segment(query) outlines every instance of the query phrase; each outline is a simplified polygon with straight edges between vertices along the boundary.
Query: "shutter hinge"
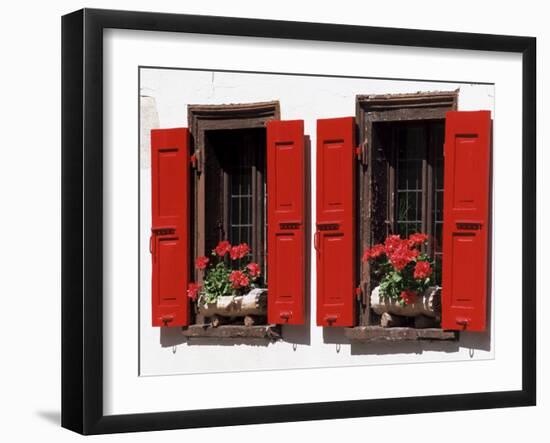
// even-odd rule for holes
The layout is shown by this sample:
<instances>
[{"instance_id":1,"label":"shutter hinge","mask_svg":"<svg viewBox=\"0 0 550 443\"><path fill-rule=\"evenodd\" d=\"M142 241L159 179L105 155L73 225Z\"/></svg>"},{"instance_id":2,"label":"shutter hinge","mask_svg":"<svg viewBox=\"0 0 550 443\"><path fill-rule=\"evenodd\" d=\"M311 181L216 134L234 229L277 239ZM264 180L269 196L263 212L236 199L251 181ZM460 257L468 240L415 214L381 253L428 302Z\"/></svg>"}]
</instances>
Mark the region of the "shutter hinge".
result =
<instances>
[{"instance_id":1,"label":"shutter hinge","mask_svg":"<svg viewBox=\"0 0 550 443\"><path fill-rule=\"evenodd\" d=\"M196 169L197 167L197 157L196 153L193 153L190 158L191 167Z\"/></svg>"},{"instance_id":2,"label":"shutter hinge","mask_svg":"<svg viewBox=\"0 0 550 443\"><path fill-rule=\"evenodd\" d=\"M361 164L366 165L367 163L367 142L365 139L365 142L361 145L356 147L355 149L355 153L357 160L361 162Z\"/></svg>"}]
</instances>

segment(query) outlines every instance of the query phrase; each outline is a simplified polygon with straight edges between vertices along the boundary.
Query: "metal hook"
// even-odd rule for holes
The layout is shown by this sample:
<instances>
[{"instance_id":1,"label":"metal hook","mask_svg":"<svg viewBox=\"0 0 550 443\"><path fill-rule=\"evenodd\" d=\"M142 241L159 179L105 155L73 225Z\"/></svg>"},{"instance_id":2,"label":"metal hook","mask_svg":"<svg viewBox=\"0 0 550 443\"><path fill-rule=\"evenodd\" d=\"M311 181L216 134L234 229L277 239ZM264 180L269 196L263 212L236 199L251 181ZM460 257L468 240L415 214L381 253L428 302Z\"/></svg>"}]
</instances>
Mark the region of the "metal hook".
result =
<instances>
[{"instance_id":1,"label":"metal hook","mask_svg":"<svg viewBox=\"0 0 550 443\"><path fill-rule=\"evenodd\" d=\"M471 348L469 350L469 357L472 358L474 357L474 350L475 349Z\"/></svg>"},{"instance_id":2,"label":"metal hook","mask_svg":"<svg viewBox=\"0 0 550 443\"><path fill-rule=\"evenodd\" d=\"M340 353L341 348L341 344L337 343L339 344L336 344L336 352L339 353Z\"/></svg>"},{"instance_id":3,"label":"metal hook","mask_svg":"<svg viewBox=\"0 0 550 443\"><path fill-rule=\"evenodd\" d=\"M292 344L293 351L296 351L297 349L297 344L295 343Z\"/></svg>"}]
</instances>

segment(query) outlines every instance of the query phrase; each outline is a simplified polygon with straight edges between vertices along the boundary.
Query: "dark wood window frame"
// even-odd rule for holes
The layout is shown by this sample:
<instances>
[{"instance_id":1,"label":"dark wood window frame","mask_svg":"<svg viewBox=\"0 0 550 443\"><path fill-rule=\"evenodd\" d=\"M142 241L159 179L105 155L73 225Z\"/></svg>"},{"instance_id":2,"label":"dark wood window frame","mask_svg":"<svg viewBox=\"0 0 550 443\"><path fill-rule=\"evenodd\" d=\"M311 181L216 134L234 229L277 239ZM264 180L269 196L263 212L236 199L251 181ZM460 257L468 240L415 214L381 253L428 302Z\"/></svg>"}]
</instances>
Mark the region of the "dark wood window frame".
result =
<instances>
[{"instance_id":1,"label":"dark wood window frame","mask_svg":"<svg viewBox=\"0 0 550 443\"><path fill-rule=\"evenodd\" d=\"M361 262L360 257L363 250L372 246L373 228L376 217L380 217L375 210L377 194L373 171L373 166L376 156L373 137L374 124L380 122L408 122L444 119L446 112L457 109L459 89L452 91L423 92L400 94L368 95L357 95L356 100L356 119L359 132L359 157L360 163L356 179L358 188L357 218L358 222L357 232L360 246L357 252L358 284L362 291L362 295L358 301L360 305L358 325L362 327L374 325L370 308L370 293L372 289L370 278L370 268L368 264ZM386 223L386 219L381 222Z\"/></svg>"},{"instance_id":2,"label":"dark wood window frame","mask_svg":"<svg viewBox=\"0 0 550 443\"><path fill-rule=\"evenodd\" d=\"M280 105L278 100L268 102L210 105L188 104L188 124L191 137L191 147L196 156L195 168L192 175L191 212L193 232L191 246L192 257L203 255L209 255L206 250L205 233L206 212L205 207L205 195L206 135L206 131L217 130L264 128L269 120L280 120ZM195 276L195 281L201 282L202 278L193 267L191 275ZM261 229L253 235L262 236ZM200 323L202 319L197 318L195 323ZM261 243L262 238L254 240ZM255 217L262 217L259 213ZM195 260L191 260L192 267Z\"/></svg>"}]
</instances>

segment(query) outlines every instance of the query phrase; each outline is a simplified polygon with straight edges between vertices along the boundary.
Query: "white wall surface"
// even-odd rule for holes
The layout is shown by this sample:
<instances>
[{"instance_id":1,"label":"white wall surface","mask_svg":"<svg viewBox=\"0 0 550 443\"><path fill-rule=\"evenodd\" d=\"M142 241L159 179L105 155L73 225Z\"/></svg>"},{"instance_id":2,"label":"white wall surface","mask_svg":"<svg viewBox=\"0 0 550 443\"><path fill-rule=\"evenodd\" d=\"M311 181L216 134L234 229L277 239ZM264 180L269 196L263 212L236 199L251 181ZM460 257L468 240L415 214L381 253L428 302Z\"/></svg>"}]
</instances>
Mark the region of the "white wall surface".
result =
<instances>
[{"instance_id":1,"label":"white wall surface","mask_svg":"<svg viewBox=\"0 0 550 443\"><path fill-rule=\"evenodd\" d=\"M322 328L315 325L316 299L316 280L315 253L312 242L308 241L311 249L305 253L311 257L311 272L306 274L309 284L309 318L303 326L283 325L283 340L271 344L250 340L185 339L178 328L151 328L151 264L148 242L151 226L151 193L150 144L147 136L140 139L140 241L140 307L140 375L153 375L297 368L489 359L494 357L494 333L463 333L459 342L419 342L372 344L352 343L344 336L342 328ZM307 155L311 160L311 206L310 232L315 233L316 119L354 115L356 94L369 94L408 93L422 91L451 91L459 89L459 110L489 110L494 114L495 86L489 85L385 80L364 78L341 78L143 68L140 75L141 115L142 128L160 127L165 128L187 126L187 104L215 104L244 103L279 100L282 120L304 119L305 134L311 137L311 150ZM493 329L490 321L488 331Z\"/></svg>"},{"instance_id":2,"label":"white wall surface","mask_svg":"<svg viewBox=\"0 0 550 443\"><path fill-rule=\"evenodd\" d=\"M2 68L0 74L3 96L0 118L2 125L2 156L0 180L2 251L0 258L0 294L2 298L2 359L0 367L0 436L3 441L48 441L62 442L79 441L85 438L59 428L60 400L60 25L60 16L83 6L267 18L384 26L538 36L538 149L539 240L538 251L538 312L547 312L550 307L546 296L550 290L544 271L550 266L549 258L541 252L550 247L550 236L539 228L550 223L550 207L545 196L550 193L550 181L540 172L550 170L550 156L543 152L543 123L549 120L550 95L541 80L550 75L550 36L544 2L529 0L510 4L464 0L457 8L441 8L441 2L433 0L360 3L347 0L336 2L298 2L294 0L271 2L204 0L200 2L178 3L162 0L152 3L144 0L78 1L57 0L52 2L13 2L4 4L1 37ZM311 440L329 442L366 435L373 440L386 440L390 434L400 438L405 431L407 442L444 441L448 443L470 441L520 441L531 439L542 441L548 436L547 419L550 413L550 386L545 376L548 371L550 329L538 314L539 362L538 406L534 407L293 423L120 435L95 437L93 441L157 442L164 439L240 442L259 433L263 442Z\"/></svg>"}]
</instances>

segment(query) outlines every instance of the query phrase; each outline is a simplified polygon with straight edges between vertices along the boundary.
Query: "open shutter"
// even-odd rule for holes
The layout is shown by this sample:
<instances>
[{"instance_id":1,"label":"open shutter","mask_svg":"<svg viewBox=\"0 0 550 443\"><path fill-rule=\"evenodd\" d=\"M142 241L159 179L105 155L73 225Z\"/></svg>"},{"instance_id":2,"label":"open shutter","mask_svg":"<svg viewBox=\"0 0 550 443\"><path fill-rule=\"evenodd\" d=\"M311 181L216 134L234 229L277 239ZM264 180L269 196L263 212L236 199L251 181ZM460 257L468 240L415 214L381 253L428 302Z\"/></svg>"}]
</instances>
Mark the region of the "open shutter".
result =
<instances>
[{"instance_id":1,"label":"open shutter","mask_svg":"<svg viewBox=\"0 0 550 443\"><path fill-rule=\"evenodd\" d=\"M456 330L484 331L486 324L486 301L489 283L488 266L488 250L490 178L491 117L489 111L461 112L453 111L446 114L444 186L443 266L442 275L442 328Z\"/></svg>"},{"instance_id":2,"label":"open shutter","mask_svg":"<svg viewBox=\"0 0 550 443\"><path fill-rule=\"evenodd\" d=\"M355 322L355 285L356 281L355 258L355 162L354 117L345 118L325 119L317 120L317 126L316 231L314 241L317 259L317 325L322 326L353 326Z\"/></svg>"},{"instance_id":3,"label":"open shutter","mask_svg":"<svg viewBox=\"0 0 550 443\"><path fill-rule=\"evenodd\" d=\"M150 240L150 249L152 256L152 326L181 326L189 324L189 301L186 293L189 280L189 154L187 128L151 130L152 180L152 232Z\"/></svg>"},{"instance_id":4,"label":"open shutter","mask_svg":"<svg viewBox=\"0 0 550 443\"><path fill-rule=\"evenodd\" d=\"M304 140L304 124L302 120L293 121L268 121L267 126L267 188L268 210L268 322L275 324L304 324L305 275L304 267L305 257L305 240L304 231L305 227L304 210L305 183Z\"/></svg>"}]
</instances>

